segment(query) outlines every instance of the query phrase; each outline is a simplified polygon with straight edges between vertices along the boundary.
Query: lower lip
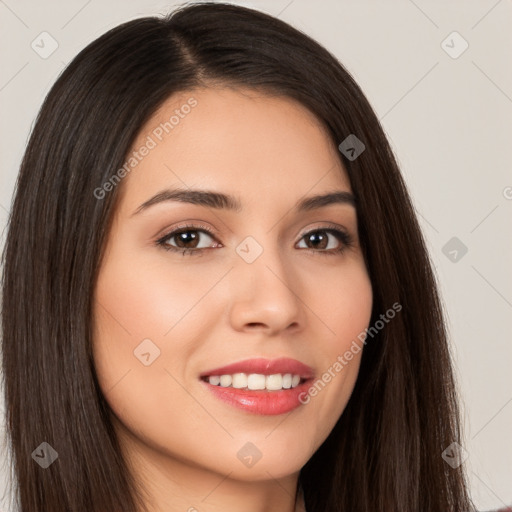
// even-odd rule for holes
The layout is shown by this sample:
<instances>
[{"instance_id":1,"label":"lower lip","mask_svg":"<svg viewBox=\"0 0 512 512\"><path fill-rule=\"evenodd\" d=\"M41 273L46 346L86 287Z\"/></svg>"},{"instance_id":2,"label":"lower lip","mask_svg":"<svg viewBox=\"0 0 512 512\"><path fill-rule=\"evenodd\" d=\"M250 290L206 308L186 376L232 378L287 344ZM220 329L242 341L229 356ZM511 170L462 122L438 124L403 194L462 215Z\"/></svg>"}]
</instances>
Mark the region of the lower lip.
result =
<instances>
[{"instance_id":1,"label":"lower lip","mask_svg":"<svg viewBox=\"0 0 512 512\"><path fill-rule=\"evenodd\" d=\"M303 405L298 397L305 396L309 387L311 379L308 379L294 388L285 389L278 391L254 390L241 389L230 387L224 387L217 385L212 385L205 381L201 381L217 398L237 408L253 413L263 415L277 415L289 412Z\"/></svg>"}]
</instances>

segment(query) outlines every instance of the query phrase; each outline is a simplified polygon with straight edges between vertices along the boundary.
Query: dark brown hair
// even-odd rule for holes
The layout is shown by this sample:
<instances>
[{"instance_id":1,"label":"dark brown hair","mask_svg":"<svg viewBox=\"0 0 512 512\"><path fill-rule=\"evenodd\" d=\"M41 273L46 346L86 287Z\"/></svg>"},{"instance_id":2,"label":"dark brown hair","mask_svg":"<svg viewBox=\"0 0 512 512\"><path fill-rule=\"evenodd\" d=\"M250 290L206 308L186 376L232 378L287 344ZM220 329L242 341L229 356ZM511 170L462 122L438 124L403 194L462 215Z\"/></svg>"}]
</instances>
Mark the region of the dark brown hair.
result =
<instances>
[{"instance_id":1,"label":"dark brown hair","mask_svg":"<svg viewBox=\"0 0 512 512\"><path fill-rule=\"evenodd\" d=\"M122 165L141 127L167 98L174 93L217 84L250 88L295 99L310 110L323 123L336 146L352 133L367 146L356 160L338 154L348 174L357 203L359 237L375 295L371 324L396 301L403 310L367 343L362 356L359 375L349 403L328 438L301 470L300 477L308 512L344 511L357 512L473 511L462 466L453 470L440 455L454 440L462 443L455 385L442 312L431 262L403 179L379 121L358 85L333 55L309 37L276 18L251 9L217 3L185 5L165 18L147 17L127 22L107 32L80 52L58 79L42 106L21 165L4 252L2 326L7 428L11 448L19 512L134 512L144 508L109 419L109 408L98 385L92 358L93 297L97 274L120 186L98 200L94 194ZM32 460L31 453L44 441L59 453L58 460L44 471Z\"/></svg>"}]
</instances>

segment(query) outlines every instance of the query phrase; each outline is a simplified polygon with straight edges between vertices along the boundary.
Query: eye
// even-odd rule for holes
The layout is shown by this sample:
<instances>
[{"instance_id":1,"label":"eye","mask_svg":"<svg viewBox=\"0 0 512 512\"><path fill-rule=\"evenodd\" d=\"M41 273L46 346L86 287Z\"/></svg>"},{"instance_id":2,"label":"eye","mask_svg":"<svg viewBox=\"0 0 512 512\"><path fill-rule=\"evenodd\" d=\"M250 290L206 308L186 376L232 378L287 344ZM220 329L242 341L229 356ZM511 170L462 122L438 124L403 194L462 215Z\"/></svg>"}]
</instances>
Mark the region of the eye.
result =
<instances>
[{"instance_id":1,"label":"eye","mask_svg":"<svg viewBox=\"0 0 512 512\"><path fill-rule=\"evenodd\" d=\"M352 245L353 241L350 234L337 228L320 228L308 232L303 235L301 241L298 246L300 248L310 249L316 252L328 254L339 254ZM299 245L304 241L305 245Z\"/></svg>"},{"instance_id":2,"label":"eye","mask_svg":"<svg viewBox=\"0 0 512 512\"><path fill-rule=\"evenodd\" d=\"M212 243L215 239L209 229L204 226L181 226L159 239L156 243L166 250L180 252L184 255L186 254L201 253L203 249L219 246Z\"/></svg>"}]
</instances>

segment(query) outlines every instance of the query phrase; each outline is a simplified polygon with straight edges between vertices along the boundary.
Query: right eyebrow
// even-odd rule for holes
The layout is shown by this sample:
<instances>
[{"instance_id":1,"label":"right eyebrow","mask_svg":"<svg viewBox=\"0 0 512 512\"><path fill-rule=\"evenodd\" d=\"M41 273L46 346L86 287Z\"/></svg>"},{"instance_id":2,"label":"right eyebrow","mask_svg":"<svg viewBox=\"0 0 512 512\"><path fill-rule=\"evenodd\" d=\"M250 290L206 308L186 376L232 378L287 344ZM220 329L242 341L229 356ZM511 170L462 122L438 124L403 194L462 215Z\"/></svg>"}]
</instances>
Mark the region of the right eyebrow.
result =
<instances>
[{"instance_id":1,"label":"right eyebrow","mask_svg":"<svg viewBox=\"0 0 512 512\"><path fill-rule=\"evenodd\" d=\"M190 189L186 190L178 189L167 189L157 194L139 206L133 215L137 214L156 204L167 201L179 201L217 209L226 209L240 212L242 208L240 201L235 197L221 193L196 189Z\"/></svg>"}]
</instances>

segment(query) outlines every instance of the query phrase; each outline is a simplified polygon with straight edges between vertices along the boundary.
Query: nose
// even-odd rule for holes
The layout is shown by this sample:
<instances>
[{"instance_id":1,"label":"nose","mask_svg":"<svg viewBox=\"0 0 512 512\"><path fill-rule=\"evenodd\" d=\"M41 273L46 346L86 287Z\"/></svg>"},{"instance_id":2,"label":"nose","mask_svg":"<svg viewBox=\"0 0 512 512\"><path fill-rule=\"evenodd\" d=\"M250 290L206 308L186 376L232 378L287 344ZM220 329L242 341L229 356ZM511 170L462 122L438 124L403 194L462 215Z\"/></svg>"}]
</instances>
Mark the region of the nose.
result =
<instances>
[{"instance_id":1,"label":"nose","mask_svg":"<svg viewBox=\"0 0 512 512\"><path fill-rule=\"evenodd\" d=\"M285 331L289 332L296 331L303 327L304 321L304 299L300 297L300 280L289 264L286 268L278 251L265 250L257 260L251 263L247 263L241 259L236 262L236 267L231 274L231 299L229 316L232 327L239 332L252 332L258 330L268 335L274 335Z\"/></svg>"}]
</instances>

